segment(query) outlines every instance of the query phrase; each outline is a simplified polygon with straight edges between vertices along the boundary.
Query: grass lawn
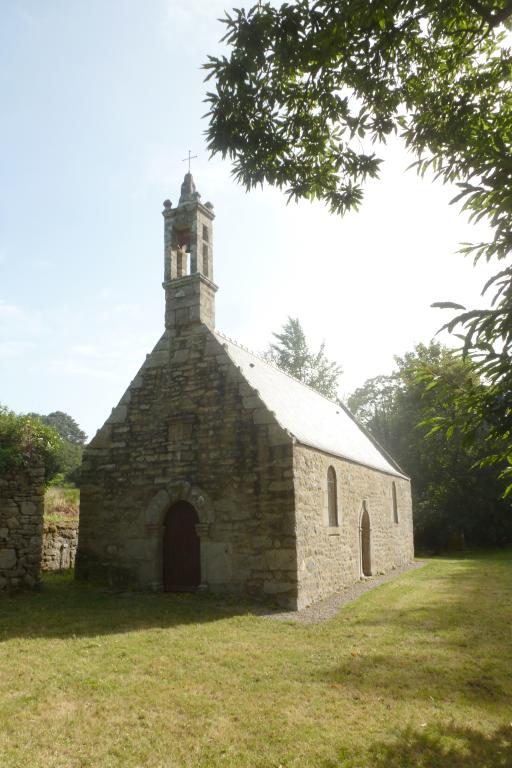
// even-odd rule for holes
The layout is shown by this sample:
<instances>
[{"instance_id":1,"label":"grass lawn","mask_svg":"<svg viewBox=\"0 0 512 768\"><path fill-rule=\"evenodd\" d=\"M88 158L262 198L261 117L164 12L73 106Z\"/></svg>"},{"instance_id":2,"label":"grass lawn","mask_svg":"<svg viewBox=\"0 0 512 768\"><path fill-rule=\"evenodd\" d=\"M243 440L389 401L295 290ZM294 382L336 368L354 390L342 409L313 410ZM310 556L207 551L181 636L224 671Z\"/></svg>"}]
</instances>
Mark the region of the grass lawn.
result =
<instances>
[{"instance_id":1,"label":"grass lawn","mask_svg":"<svg viewBox=\"0 0 512 768\"><path fill-rule=\"evenodd\" d=\"M361 768L506 768L512 767L512 555L510 551L449 559L437 559L371 591L323 625L307 626L258 618L243 608L205 596L153 595L113 595L73 582L69 576L46 576L43 592L2 599L0 603L0 768L150 767L195 766Z\"/></svg>"}]
</instances>

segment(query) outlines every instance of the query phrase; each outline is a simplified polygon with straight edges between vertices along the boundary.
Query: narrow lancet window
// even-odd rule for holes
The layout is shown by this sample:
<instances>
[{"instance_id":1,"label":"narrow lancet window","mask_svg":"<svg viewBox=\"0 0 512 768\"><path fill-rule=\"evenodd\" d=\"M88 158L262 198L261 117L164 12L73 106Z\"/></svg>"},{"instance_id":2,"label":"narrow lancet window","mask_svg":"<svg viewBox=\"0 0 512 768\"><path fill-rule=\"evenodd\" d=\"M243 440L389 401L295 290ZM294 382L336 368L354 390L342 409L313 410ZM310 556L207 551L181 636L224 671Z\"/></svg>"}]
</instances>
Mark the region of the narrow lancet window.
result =
<instances>
[{"instance_id":1,"label":"narrow lancet window","mask_svg":"<svg viewBox=\"0 0 512 768\"><path fill-rule=\"evenodd\" d=\"M338 526L337 488L336 472L332 466L328 468L327 477L328 503L328 519L330 528Z\"/></svg>"},{"instance_id":2,"label":"narrow lancet window","mask_svg":"<svg viewBox=\"0 0 512 768\"><path fill-rule=\"evenodd\" d=\"M398 510L397 497L396 484L393 480L392 485L392 496L393 516L394 524L398 524L399 521L398 516Z\"/></svg>"}]
</instances>

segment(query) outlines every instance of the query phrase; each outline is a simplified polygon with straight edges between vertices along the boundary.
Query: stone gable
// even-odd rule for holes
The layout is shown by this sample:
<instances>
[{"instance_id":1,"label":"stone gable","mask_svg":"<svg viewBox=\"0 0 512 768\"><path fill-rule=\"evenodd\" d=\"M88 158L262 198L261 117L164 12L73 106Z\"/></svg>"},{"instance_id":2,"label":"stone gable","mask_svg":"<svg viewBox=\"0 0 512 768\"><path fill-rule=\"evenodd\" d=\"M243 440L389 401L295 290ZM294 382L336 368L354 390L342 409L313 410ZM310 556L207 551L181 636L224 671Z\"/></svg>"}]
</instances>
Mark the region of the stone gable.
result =
<instances>
[{"instance_id":1,"label":"stone gable","mask_svg":"<svg viewBox=\"0 0 512 768\"><path fill-rule=\"evenodd\" d=\"M77 572L80 577L98 578L123 587L162 589L162 533L165 513L174 500L190 501L198 511L203 582L209 589L243 593L258 596L277 594L288 604L296 599L296 569L292 439L278 425L232 363L222 345L204 325L185 332L165 335L142 367L117 408L84 453Z\"/></svg>"}]
</instances>

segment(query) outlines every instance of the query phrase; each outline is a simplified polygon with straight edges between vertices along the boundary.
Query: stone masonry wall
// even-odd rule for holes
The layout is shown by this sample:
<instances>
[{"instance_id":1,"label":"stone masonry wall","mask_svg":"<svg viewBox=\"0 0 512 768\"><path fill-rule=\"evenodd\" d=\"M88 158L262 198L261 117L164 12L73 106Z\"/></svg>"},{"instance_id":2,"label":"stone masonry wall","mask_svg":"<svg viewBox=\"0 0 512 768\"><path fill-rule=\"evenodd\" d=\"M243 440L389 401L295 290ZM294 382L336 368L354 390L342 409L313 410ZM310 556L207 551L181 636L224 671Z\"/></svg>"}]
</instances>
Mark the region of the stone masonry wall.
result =
<instances>
[{"instance_id":1,"label":"stone masonry wall","mask_svg":"<svg viewBox=\"0 0 512 768\"><path fill-rule=\"evenodd\" d=\"M410 482L406 479L386 474L297 444L294 449L294 464L296 479L297 544L299 590L297 607L302 608L360 579L362 575L361 562L360 527L363 499L366 503L370 519L371 563L372 575L383 573L411 561L414 557ZM327 472L330 465L335 469L337 484L338 527L329 527L327 500ZM398 508L398 524L393 521L392 482L396 484Z\"/></svg>"},{"instance_id":2,"label":"stone masonry wall","mask_svg":"<svg viewBox=\"0 0 512 768\"><path fill-rule=\"evenodd\" d=\"M39 582L40 576L43 518L44 482L44 468L39 462L30 467L10 472L4 471L0 476L0 592L25 587L33 587Z\"/></svg>"},{"instance_id":3,"label":"stone masonry wall","mask_svg":"<svg viewBox=\"0 0 512 768\"><path fill-rule=\"evenodd\" d=\"M75 561L78 538L78 520L54 523L45 523L43 533L42 560L41 565L42 571L57 571L66 570L74 567Z\"/></svg>"},{"instance_id":4,"label":"stone masonry wall","mask_svg":"<svg viewBox=\"0 0 512 768\"><path fill-rule=\"evenodd\" d=\"M202 584L211 590L274 597L282 604L295 608L297 588L293 478L292 474L293 452L291 437L281 428L245 380L213 333L201 323L167 330L102 429L85 450L82 475L80 534L76 568L77 576L135 588L162 589L164 515L175 500L191 501L199 514Z\"/></svg>"}]
</instances>

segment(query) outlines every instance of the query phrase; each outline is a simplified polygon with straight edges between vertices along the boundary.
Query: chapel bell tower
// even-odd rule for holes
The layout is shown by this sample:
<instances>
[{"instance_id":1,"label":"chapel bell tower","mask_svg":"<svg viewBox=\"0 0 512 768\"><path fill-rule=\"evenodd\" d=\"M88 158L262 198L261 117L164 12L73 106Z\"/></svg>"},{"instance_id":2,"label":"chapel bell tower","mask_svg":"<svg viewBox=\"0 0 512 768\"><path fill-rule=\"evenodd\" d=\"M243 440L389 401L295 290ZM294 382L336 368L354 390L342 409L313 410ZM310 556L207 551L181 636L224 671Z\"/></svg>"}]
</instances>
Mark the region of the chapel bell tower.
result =
<instances>
[{"instance_id":1,"label":"chapel bell tower","mask_svg":"<svg viewBox=\"0 0 512 768\"><path fill-rule=\"evenodd\" d=\"M217 287L213 281L213 251L212 224L214 217L213 206L210 202L202 203L191 174L189 171L183 180L178 206L174 208L169 200L164 201L164 286L166 297L165 325L167 329L177 332L190 324L203 323L213 330L215 326L215 294Z\"/></svg>"}]
</instances>

